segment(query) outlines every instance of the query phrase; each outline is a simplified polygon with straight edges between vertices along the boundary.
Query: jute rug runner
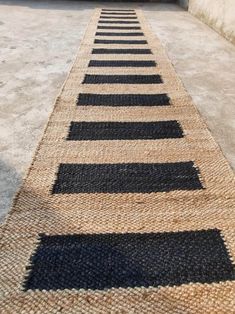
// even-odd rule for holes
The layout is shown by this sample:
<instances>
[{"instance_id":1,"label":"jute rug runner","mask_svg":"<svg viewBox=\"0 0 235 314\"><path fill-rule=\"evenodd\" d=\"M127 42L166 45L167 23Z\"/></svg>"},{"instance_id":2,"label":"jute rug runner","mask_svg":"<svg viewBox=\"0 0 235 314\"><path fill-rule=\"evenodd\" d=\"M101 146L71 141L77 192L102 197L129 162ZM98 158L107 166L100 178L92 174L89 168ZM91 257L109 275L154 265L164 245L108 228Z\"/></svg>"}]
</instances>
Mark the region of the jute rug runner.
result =
<instances>
[{"instance_id":1,"label":"jute rug runner","mask_svg":"<svg viewBox=\"0 0 235 314\"><path fill-rule=\"evenodd\" d=\"M89 25L78 56L58 99L25 181L15 199L12 210L1 230L1 263L0 280L1 292L0 305L1 313L208 313L235 313L235 272L234 268L235 250L234 175L183 87L158 40L150 31L140 10L96 9Z\"/></svg>"}]
</instances>

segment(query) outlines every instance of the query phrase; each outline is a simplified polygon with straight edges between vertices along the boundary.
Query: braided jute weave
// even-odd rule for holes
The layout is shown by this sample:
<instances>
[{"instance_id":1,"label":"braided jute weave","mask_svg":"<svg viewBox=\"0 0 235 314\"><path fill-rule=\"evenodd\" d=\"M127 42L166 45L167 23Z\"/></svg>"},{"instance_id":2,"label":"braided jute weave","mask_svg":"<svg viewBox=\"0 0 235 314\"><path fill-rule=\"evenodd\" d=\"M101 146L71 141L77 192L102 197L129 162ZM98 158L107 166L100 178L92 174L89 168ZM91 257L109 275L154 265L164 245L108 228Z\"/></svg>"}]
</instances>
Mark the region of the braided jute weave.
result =
<instances>
[{"instance_id":1,"label":"braided jute weave","mask_svg":"<svg viewBox=\"0 0 235 314\"><path fill-rule=\"evenodd\" d=\"M58 98L24 183L15 198L12 210L1 228L0 292L0 313L167 313L222 314L235 313L235 228L234 175L178 78L160 43L150 31L140 10L97 9L94 13L80 48L79 54Z\"/></svg>"}]
</instances>

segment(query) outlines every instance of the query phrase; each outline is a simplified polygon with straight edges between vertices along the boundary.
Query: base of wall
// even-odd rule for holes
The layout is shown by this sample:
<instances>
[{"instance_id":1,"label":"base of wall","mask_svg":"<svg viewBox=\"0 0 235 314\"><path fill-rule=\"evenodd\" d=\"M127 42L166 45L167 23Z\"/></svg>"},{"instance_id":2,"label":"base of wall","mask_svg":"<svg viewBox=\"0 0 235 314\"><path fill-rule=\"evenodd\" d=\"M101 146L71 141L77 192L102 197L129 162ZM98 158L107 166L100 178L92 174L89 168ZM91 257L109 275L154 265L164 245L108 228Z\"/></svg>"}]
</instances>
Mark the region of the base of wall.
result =
<instances>
[{"instance_id":1,"label":"base of wall","mask_svg":"<svg viewBox=\"0 0 235 314\"><path fill-rule=\"evenodd\" d=\"M193 15L208 25L224 37L230 41L235 44L235 0L178 0L179 5L186 9Z\"/></svg>"}]
</instances>

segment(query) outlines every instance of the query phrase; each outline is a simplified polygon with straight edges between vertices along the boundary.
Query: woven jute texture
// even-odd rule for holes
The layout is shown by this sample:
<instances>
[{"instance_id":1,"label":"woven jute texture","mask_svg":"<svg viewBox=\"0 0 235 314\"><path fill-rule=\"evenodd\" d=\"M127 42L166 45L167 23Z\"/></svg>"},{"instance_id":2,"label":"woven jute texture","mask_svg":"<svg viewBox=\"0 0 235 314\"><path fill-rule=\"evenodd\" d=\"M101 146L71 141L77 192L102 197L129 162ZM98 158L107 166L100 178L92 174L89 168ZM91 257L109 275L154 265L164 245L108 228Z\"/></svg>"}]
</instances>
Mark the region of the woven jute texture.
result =
<instances>
[{"instance_id":1,"label":"woven jute texture","mask_svg":"<svg viewBox=\"0 0 235 314\"><path fill-rule=\"evenodd\" d=\"M151 32L140 10L96 9L87 30L76 60L57 100L31 166L6 221L0 230L1 239L0 280L0 313L167 313L222 314L235 313L235 228L234 175L223 155L183 87L158 39Z\"/></svg>"}]
</instances>

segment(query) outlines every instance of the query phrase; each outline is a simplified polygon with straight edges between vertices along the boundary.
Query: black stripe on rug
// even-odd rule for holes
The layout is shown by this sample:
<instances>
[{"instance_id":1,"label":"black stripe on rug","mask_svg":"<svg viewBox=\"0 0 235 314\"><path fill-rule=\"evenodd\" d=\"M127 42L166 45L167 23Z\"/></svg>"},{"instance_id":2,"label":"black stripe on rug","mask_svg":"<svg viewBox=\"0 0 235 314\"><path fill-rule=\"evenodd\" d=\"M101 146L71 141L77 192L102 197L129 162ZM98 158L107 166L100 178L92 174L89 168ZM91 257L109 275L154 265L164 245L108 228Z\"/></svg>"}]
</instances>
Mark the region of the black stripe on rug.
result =
<instances>
[{"instance_id":1,"label":"black stripe on rug","mask_svg":"<svg viewBox=\"0 0 235 314\"><path fill-rule=\"evenodd\" d=\"M135 10L133 9L102 9L102 11L111 11L115 12L118 11L131 12L135 12Z\"/></svg>"},{"instance_id":2,"label":"black stripe on rug","mask_svg":"<svg viewBox=\"0 0 235 314\"><path fill-rule=\"evenodd\" d=\"M136 13L134 12L101 12L102 15L123 15L132 16L136 16Z\"/></svg>"},{"instance_id":3,"label":"black stripe on rug","mask_svg":"<svg viewBox=\"0 0 235 314\"><path fill-rule=\"evenodd\" d=\"M115 21L99 20L98 23L109 24L139 24L139 22L137 21L125 21L121 20Z\"/></svg>"},{"instance_id":4,"label":"black stripe on rug","mask_svg":"<svg viewBox=\"0 0 235 314\"><path fill-rule=\"evenodd\" d=\"M116 40L100 39L95 39L94 42L96 44L134 44L138 45L138 44L142 45L143 44L147 44L147 41L145 40Z\"/></svg>"},{"instance_id":5,"label":"black stripe on rug","mask_svg":"<svg viewBox=\"0 0 235 314\"><path fill-rule=\"evenodd\" d=\"M153 287L164 286L177 286L192 283L217 283L235 279L235 272L220 230L216 229L205 230L151 233L126 233L120 234L116 233L96 234L50 235L40 234L39 243L36 250L30 258L29 274L26 278L23 287L24 291L31 290L45 290L82 289L101 290L115 288Z\"/></svg>"},{"instance_id":6,"label":"black stripe on rug","mask_svg":"<svg viewBox=\"0 0 235 314\"><path fill-rule=\"evenodd\" d=\"M100 75L86 74L82 84L161 84L164 82L163 81L160 75Z\"/></svg>"},{"instance_id":7,"label":"black stripe on rug","mask_svg":"<svg viewBox=\"0 0 235 314\"><path fill-rule=\"evenodd\" d=\"M170 97L166 94L96 94L80 93L77 100L77 105L80 106L170 106Z\"/></svg>"},{"instance_id":8,"label":"black stripe on rug","mask_svg":"<svg viewBox=\"0 0 235 314\"><path fill-rule=\"evenodd\" d=\"M67 139L68 140L78 141L83 140L122 140L153 139L158 139L183 138L183 132L180 124L175 120L171 121L144 122L71 122Z\"/></svg>"},{"instance_id":9,"label":"black stripe on rug","mask_svg":"<svg viewBox=\"0 0 235 314\"><path fill-rule=\"evenodd\" d=\"M135 49L129 48L131 49L121 49L99 48L95 48L92 50L92 54L152 54L152 51L149 49L140 49L142 48Z\"/></svg>"},{"instance_id":10,"label":"black stripe on rug","mask_svg":"<svg viewBox=\"0 0 235 314\"><path fill-rule=\"evenodd\" d=\"M126 33L122 32L96 32L96 34L94 35L99 36L132 36L130 37L135 36L144 36L144 33L140 32L127 32L129 33L125 32Z\"/></svg>"},{"instance_id":11,"label":"black stripe on rug","mask_svg":"<svg viewBox=\"0 0 235 314\"><path fill-rule=\"evenodd\" d=\"M131 20L129 19L136 20L137 20L137 17L127 16L102 16L101 14L100 18L109 19L114 19L112 20L116 19Z\"/></svg>"},{"instance_id":12,"label":"black stripe on rug","mask_svg":"<svg viewBox=\"0 0 235 314\"><path fill-rule=\"evenodd\" d=\"M118 30L116 29L123 30L141 30L141 27L137 26L127 26L129 27L123 26L98 26L97 29L111 29L111 30L115 29Z\"/></svg>"},{"instance_id":13,"label":"black stripe on rug","mask_svg":"<svg viewBox=\"0 0 235 314\"><path fill-rule=\"evenodd\" d=\"M199 179L199 172L192 161L187 162L163 163L130 163L126 164L122 163L116 164L60 164L55 182L52 190L52 194L100 193L140 193L167 192L177 190L195 190L204 189Z\"/></svg>"},{"instance_id":14,"label":"black stripe on rug","mask_svg":"<svg viewBox=\"0 0 235 314\"><path fill-rule=\"evenodd\" d=\"M147 61L137 60L139 61L131 60L91 60L88 66L91 67L156 67L156 63L155 61L145 60Z\"/></svg>"}]
</instances>

